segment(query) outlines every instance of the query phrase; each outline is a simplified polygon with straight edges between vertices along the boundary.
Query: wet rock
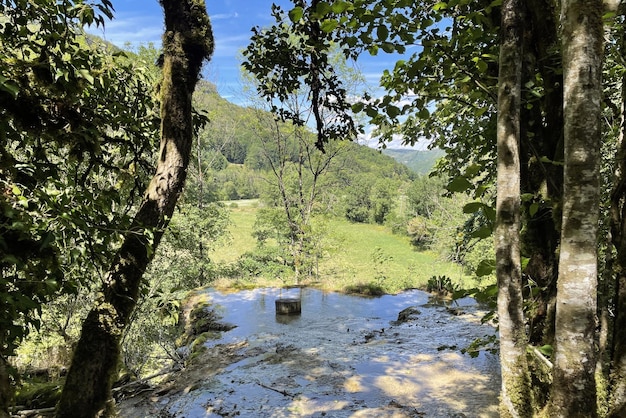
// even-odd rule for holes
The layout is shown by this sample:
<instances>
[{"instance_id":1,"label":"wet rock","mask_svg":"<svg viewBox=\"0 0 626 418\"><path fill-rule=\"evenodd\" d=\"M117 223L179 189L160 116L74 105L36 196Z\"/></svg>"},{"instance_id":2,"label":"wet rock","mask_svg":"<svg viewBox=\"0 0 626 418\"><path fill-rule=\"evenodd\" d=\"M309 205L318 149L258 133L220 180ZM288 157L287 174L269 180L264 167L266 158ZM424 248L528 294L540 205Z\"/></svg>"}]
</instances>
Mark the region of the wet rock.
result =
<instances>
[{"instance_id":1,"label":"wet rock","mask_svg":"<svg viewBox=\"0 0 626 418\"><path fill-rule=\"evenodd\" d=\"M288 345L280 344L279 342L276 347L276 353L279 354L283 354L283 355L291 353L297 350L297 346L296 348L295 346L290 344Z\"/></svg>"},{"instance_id":2,"label":"wet rock","mask_svg":"<svg viewBox=\"0 0 626 418\"><path fill-rule=\"evenodd\" d=\"M449 313L453 315L457 316L465 314L465 310L464 312L461 308L455 307L447 307L446 310Z\"/></svg>"},{"instance_id":3,"label":"wet rock","mask_svg":"<svg viewBox=\"0 0 626 418\"><path fill-rule=\"evenodd\" d=\"M209 331L217 331L221 332L231 330L237 326L226 322L220 322L220 318L213 311L205 309L193 311L191 321L192 335L199 335Z\"/></svg>"},{"instance_id":4,"label":"wet rock","mask_svg":"<svg viewBox=\"0 0 626 418\"><path fill-rule=\"evenodd\" d=\"M456 345L448 345L444 344L437 347L437 351L441 351L448 350L454 351L458 350L458 346Z\"/></svg>"},{"instance_id":5,"label":"wet rock","mask_svg":"<svg viewBox=\"0 0 626 418\"><path fill-rule=\"evenodd\" d=\"M399 312L397 321L395 321L395 325L411 321L413 321L417 320L419 315L421 315L421 313L417 308L413 307L408 307Z\"/></svg>"},{"instance_id":6,"label":"wet rock","mask_svg":"<svg viewBox=\"0 0 626 418\"><path fill-rule=\"evenodd\" d=\"M367 333L364 337L364 339L366 343L370 341L375 338L375 333L373 332L369 332L371 333Z\"/></svg>"}]
</instances>

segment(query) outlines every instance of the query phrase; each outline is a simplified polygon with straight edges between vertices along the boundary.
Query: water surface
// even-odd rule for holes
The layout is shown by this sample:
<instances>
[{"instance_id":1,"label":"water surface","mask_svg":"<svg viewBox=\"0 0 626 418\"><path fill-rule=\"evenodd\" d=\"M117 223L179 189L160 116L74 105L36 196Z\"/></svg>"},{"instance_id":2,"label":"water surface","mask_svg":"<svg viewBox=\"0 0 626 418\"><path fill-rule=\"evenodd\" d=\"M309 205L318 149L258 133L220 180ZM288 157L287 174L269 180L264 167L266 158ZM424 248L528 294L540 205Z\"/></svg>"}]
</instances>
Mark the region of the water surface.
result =
<instances>
[{"instance_id":1,"label":"water surface","mask_svg":"<svg viewBox=\"0 0 626 418\"><path fill-rule=\"evenodd\" d=\"M454 310L430 302L428 294L417 290L374 298L367 298L311 289L271 289L267 288L231 293L209 291L212 308L227 322L237 326L233 330L222 333L221 338L206 342L208 350L217 350L221 347L235 347L236 360L207 377L198 388L160 400L165 411L175 417L217 417L221 416L266 417L497 417L497 399L499 387L499 366L496 356L484 353L474 358L459 352L476 338L495 333L493 327L479 323L484 311L469 298L458 301ZM275 315L275 299L301 297L302 315ZM397 323L398 313L408 307L418 309L409 321Z\"/></svg>"}]
</instances>

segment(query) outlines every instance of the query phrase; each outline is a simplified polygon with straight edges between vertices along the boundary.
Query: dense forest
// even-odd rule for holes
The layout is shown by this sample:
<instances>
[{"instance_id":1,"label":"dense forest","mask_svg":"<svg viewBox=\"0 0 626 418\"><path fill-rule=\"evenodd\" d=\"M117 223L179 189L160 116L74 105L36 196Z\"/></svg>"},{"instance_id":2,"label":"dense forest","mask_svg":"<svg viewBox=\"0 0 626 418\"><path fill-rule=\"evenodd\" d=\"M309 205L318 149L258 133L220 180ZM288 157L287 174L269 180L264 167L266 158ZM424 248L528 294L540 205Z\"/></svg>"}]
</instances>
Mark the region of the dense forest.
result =
<instances>
[{"instance_id":1,"label":"dense forest","mask_svg":"<svg viewBox=\"0 0 626 418\"><path fill-rule=\"evenodd\" d=\"M383 227L405 240L415 254L455 264L482 286L463 286L447 277L435 275L428 284L455 297L471 295L494 304L489 318L497 318L502 385L499 414L505 417L621 417L626 412L626 314L624 224L624 10L620 2L566 1L296 1L290 10L273 7L274 26L254 28L241 67L257 100L249 107L241 108L220 98L213 85L200 79L202 66L215 50L209 17L203 0L161 1L165 24L161 51L149 46L125 52L82 32L86 25L102 25L115 14L110 0L93 3L0 1L0 189L0 417L10 416L17 399L29 399L38 358L47 358L45 390L57 417L91 417L114 414L113 387L117 382L141 377L167 363L183 369L189 359L181 347L203 344L184 332L185 316L201 315L202 306L188 313L189 291L221 280L253 286L263 277L306 286L321 282L320 266L341 244L325 226L342 222ZM404 54L381 78L381 97L351 92L352 75L343 64L364 54ZM439 159L412 171L400 151L388 155L357 143L365 124L376 127L381 147L400 136L406 146L427 138ZM227 245L233 210L243 201L254 201L253 246L227 263L211 260L217 249ZM386 267L393 256L380 246L371 254L373 278L361 288L371 294L397 290Z\"/></svg>"}]
</instances>

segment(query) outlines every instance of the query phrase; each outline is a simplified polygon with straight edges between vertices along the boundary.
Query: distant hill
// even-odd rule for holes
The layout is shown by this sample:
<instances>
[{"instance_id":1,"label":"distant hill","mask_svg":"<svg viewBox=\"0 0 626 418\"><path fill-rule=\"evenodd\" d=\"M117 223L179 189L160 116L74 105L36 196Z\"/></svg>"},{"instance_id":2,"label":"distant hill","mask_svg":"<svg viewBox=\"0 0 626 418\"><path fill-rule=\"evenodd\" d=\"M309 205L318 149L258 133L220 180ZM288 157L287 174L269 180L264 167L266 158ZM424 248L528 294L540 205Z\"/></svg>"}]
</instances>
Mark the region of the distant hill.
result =
<instances>
[{"instance_id":1,"label":"distant hill","mask_svg":"<svg viewBox=\"0 0 626 418\"><path fill-rule=\"evenodd\" d=\"M249 199L256 198L272 183L267 180L272 177L273 168L268 157L279 163L274 130L260 122L259 116L267 113L255 109L234 104L219 96L214 84L201 80L197 85L194 97L195 106L205 112L211 122L199 132L200 150L195 151L187 187L189 195L195 189L203 194L204 201ZM371 200L370 191L389 189L391 183L398 189L403 184L411 182L416 175L408 166L377 150L354 142L342 141L342 149L333 159L333 163L324 176L324 192L332 202L338 202L350 193L361 191L365 200ZM295 137L287 135L282 146L286 163L295 163L303 157ZM197 167L198 160L203 166L201 171ZM205 183L204 178L212 180Z\"/></svg>"},{"instance_id":2,"label":"distant hill","mask_svg":"<svg viewBox=\"0 0 626 418\"><path fill-rule=\"evenodd\" d=\"M410 170L418 174L423 175L428 174L434 166L437 160L445 155L444 151L436 149L432 150L396 149L386 149L382 151L382 153L391 157L402 164L406 165Z\"/></svg>"}]
</instances>

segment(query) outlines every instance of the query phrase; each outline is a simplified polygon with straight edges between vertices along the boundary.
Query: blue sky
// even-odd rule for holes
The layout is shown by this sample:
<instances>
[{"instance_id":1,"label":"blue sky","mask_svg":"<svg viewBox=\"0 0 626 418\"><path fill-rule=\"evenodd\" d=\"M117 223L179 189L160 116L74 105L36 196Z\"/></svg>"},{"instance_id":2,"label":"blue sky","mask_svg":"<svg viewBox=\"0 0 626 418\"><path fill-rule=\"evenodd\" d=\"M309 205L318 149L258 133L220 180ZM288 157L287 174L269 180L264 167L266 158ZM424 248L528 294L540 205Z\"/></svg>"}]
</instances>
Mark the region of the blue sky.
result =
<instances>
[{"instance_id":1,"label":"blue sky","mask_svg":"<svg viewBox=\"0 0 626 418\"><path fill-rule=\"evenodd\" d=\"M215 42L215 51L211 61L204 69L204 78L216 85L221 96L237 104L245 104L246 100L242 90L240 79L240 53L248 45L252 26L268 26L275 22L270 13L272 3L278 4L285 10L290 10L292 6L291 0L207 0L207 8L212 24ZM111 0L115 9L114 20L106 22L105 29L91 28L89 31L120 47L127 45L137 46L141 44L153 43L159 47L163 30L163 19L162 10L157 0ZM384 69L391 69L398 58L381 52L378 56L372 57L364 55L359 61L358 68L373 92L377 88L380 76ZM366 135L365 141L369 143L370 137Z\"/></svg>"},{"instance_id":2,"label":"blue sky","mask_svg":"<svg viewBox=\"0 0 626 418\"><path fill-rule=\"evenodd\" d=\"M267 26L275 22L270 14L272 2L281 5L285 10L289 10L293 4L288 0L209 0L206 5L213 27L216 49L213 57L205 71L205 78L217 85L219 91L222 96L236 103L242 103L239 63L239 53L249 42L252 26ZM151 42L159 46L163 28L162 11L157 0L113 0L115 11L115 20L107 22L104 30L92 28L90 31L121 47L128 43L132 45L145 44ZM392 68L395 62L393 58L382 54L376 57L366 57L359 61L359 69L370 86L377 86L380 75L385 68Z\"/></svg>"}]
</instances>

